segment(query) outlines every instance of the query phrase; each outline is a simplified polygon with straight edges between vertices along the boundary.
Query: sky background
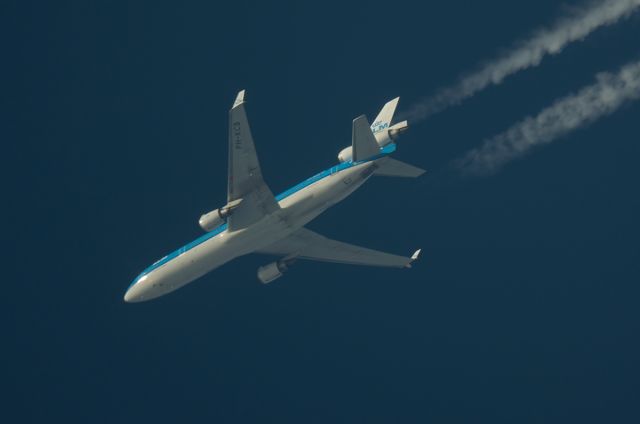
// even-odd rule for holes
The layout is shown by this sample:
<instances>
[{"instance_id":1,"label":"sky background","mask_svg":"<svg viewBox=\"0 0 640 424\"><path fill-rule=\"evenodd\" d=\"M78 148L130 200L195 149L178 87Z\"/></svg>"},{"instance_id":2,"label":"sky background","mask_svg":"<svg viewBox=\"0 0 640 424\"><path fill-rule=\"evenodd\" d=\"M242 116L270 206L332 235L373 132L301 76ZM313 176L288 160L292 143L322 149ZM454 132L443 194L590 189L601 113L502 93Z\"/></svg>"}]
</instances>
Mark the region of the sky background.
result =
<instances>
[{"instance_id":1,"label":"sky background","mask_svg":"<svg viewBox=\"0 0 640 424\"><path fill-rule=\"evenodd\" d=\"M117 1L5 1L2 5L1 127L4 234L0 420L4 422L127 423L131 422L308 423L472 423L638 422L640 418L640 309L639 102L515 161L493 176L456 180L445 172L450 161L553 101L593 82L595 72L613 70L639 57L640 16L634 16L568 47L564 52L410 128L395 157L430 170L421 180L376 178L308 226L330 237L404 255L423 247L423 257L411 271L399 271L299 261L285 277L265 287L256 280L256 269L271 259L253 254L235 261L172 294L144 304L124 304L123 294L136 275L158 258L199 236L198 217L226 202L227 113L238 90L247 89L248 114L265 179L276 193L334 164L339 151L350 143L352 118L364 113L373 118L385 101L400 95L400 112L554 19L579 2L490 0L482 2L368 2L312 3Z\"/></svg>"}]
</instances>

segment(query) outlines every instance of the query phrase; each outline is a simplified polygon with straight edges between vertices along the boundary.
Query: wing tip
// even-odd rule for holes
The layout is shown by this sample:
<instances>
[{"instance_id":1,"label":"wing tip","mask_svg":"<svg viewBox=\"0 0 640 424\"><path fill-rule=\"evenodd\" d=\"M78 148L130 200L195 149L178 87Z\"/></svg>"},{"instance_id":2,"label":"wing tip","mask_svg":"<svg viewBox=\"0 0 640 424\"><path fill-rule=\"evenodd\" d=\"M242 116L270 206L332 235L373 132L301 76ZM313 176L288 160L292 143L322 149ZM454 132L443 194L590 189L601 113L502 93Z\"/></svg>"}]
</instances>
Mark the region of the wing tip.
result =
<instances>
[{"instance_id":1,"label":"wing tip","mask_svg":"<svg viewBox=\"0 0 640 424\"><path fill-rule=\"evenodd\" d=\"M409 262L405 267L407 268L411 268L413 262L420 258L419 257L421 253L421 249L417 249L412 255Z\"/></svg>"},{"instance_id":2,"label":"wing tip","mask_svg":"<svg viewBox=\"0 0 640 424\"><path fill-rule=\"evenodd\" d=\"M232 108L234 108L238 106L244 102L244 99L246 90L244 89L238 93L234 102Z\"/></svg>"}]
</instances>

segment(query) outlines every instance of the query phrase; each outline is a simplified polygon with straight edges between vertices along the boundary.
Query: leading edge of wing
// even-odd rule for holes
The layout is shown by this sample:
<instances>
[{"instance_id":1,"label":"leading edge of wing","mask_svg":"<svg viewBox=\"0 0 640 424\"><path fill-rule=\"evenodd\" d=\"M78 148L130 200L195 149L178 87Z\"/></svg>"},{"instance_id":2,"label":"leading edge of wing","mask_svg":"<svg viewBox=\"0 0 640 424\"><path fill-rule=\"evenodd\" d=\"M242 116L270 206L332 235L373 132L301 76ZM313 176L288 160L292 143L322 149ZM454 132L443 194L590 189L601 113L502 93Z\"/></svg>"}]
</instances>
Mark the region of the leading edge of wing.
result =
<instances>
[{"instance_id":1,"label":"leading edge of wing","mask_svg":"<svg viewBox=\"0 0 640 424\"><path fill-rule=\"evenodd\" d=\"M410 257L400 256L342 242L328 238L305 228L301 228L285 238L255 253L260 253L285 256L291 258L296 258L319 261L369 266L405 268L411 267L411 263L418 259L421 250L419 249Z\"/></svg>"}]
</instances>

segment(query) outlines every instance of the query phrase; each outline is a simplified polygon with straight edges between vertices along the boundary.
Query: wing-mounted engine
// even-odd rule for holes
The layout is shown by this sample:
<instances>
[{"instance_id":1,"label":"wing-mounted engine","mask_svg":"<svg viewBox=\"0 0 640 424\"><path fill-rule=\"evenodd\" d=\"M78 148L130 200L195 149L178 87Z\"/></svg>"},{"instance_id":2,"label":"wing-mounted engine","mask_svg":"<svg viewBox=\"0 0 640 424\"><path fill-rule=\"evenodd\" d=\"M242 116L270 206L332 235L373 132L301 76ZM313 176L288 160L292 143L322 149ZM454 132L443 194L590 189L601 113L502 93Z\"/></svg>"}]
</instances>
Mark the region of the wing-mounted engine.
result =
<instances>
[{"instance_id":1,"label":"wing-mounted engine","mask_svg":"<svg viewBox=\"0 0 640 424\"><path fill-rule=\"evenodd\" d=\"M227 218L232 214L234 209L238 207L242 201L242 199L237 199L230 202L223 207L209 212L201 216L199 220L199 224L202 229L207 232L211 231L215 229L226 222Z\"/></svg>"},{"instance_id":2,"label":"wing-mounted engine","mask_svg":"<svg viewBox=\"0 0 640 424\"><path fill-rule=\"evenodd\" d=\"M279 278L288 270L290 265L291 265L295 262L295 258L286 258L281 260L274 262L258 268L257 273L258 278L263 284L267 284Z\"/></svg>"}]
</instances>

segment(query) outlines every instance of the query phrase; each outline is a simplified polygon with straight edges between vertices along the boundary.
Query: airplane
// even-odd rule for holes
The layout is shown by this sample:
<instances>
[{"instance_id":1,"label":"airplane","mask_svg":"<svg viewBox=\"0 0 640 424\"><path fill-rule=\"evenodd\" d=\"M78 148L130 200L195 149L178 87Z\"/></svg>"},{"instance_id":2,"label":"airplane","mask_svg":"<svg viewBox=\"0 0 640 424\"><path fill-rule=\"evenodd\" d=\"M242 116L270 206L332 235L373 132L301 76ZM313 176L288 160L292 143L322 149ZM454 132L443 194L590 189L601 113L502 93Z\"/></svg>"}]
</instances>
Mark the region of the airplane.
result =
<instances>
[{"instance_id":1,"label":"airplane","mask_svg":"<svg viewBox=\"0 0 640 424\"><path fill-rule=\"evenodd\" d=\"M245 89L238 93L229 114L227 204L200 217L199 224L205 234L158 260L136 277L124 295L125 302L147 301L169 293L199 278L235 258L252 253L273 255L280 259L259 268L257 272L258 281L267 284L282 276L296 260L301 259L370 266L408 268L419 257L420 249L407 257L382 252L330 239L304 227L309 222L351 194L372 176L418 177L426 171L389 157L396 149L397 136L408 128L407 120L391 126L392 120L399 98L387 102L371 125L364 114L358 117L352 123L352 145L343 149L338 156L339 163L307 179L275 197L263 179L245 109Z\"/></svg>"}]
</instances>

